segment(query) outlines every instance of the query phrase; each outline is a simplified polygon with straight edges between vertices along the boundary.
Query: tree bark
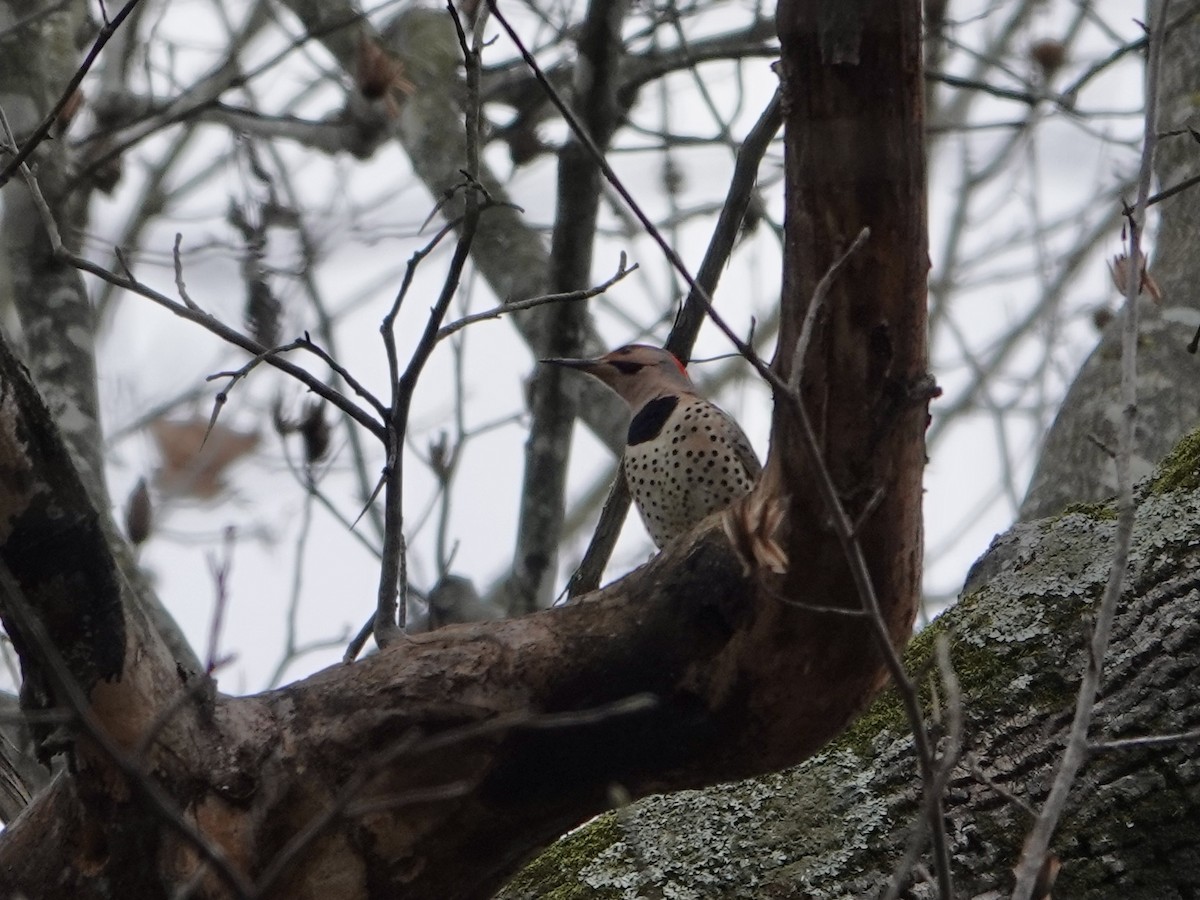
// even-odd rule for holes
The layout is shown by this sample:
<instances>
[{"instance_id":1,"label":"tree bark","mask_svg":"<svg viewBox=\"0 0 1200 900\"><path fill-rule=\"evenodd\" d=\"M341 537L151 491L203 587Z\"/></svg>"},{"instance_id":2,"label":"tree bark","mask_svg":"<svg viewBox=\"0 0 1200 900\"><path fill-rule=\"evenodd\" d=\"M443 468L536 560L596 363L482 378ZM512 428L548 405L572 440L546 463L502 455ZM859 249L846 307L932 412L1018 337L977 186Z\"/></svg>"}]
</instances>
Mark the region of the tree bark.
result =
<instances>
[{"instance_id":1,"label":"tree bark","mask_svg":"<svg viewBox=\"0 0 1200 900\"><path fill-rule=\"evenodd\" d=\"M94 352L95 317L80 273L54 256L41 213L24 179L17 176L5 188L4 214L0 223L0 248L21 332L21 353L58 421L86 486L101 507L107 503ZM87 15L86 4L70 1L53 14L10 31L0 39L0 83L7 122L19 143L31 134L58 99L58 93L74 73L79 62L77 39ZM75 154L66 141L45 141L30 162L37 171L39 187L67 245L77 250L87 226L86 198L68 188ZM0 10L8 21L20 21L29 11L27 3L4 3Z\"/></svg>"},{"instance_id":2,"label":"tree bark","mask_svg":"<svg viewBox=\"0 0 1200 900\"><path fill-rule=\"evenodd\" d=\"M248 698L222 697L179 665L129 597L100 515L90 504L40 398L11 353L0 350L0 612L26 670L26 707L66 712L70 727L43 728L44 749L67 754L73 765L0 835L0 893L44 897L158 897L188 886L196 897L467 898L489 896L523 861L557 835L608 807L613 784L635 797L771 772L815 753L862 710L886 680L876 628L855 614L864 602L809 480L815 463L803 452L793 407L779 401L762 500L785 511L776 538L791 562L783 575L764 569L732 546L716 516L637 571L576 605L487 625L455 626L408 640L356 665L334 667L286 688ZM824 58L824 19L805 3L786 22L784 78L796 100L788 113L789 239L777 374L789 377L796 337L818 281L863 226L875 237L833 286L803 366L802 397L819 434L820 452L853 517L882 616L881 632L897 645L907 640L919 593L921 472L927 405L924 334L925 247L918 4L876 1L855 20L862 60L850 65L844 39ZM858 152L828 153L828 132Z\"/></svg>"},{"instance_id":3,"label":"tree bark","mask_svg":"<svg viewBox=\"0 0 1200 900\"><path fill-rule=\"evenodd\" d=\"M503 892L502 897L593 896L743 898L877 897L894 873L918 813L919 788L910 730L896 696L890 690L842 737L798 768L747 782L644 800L621 812L606 815L546 853ZM971 572L961 601L914 640L905 658L909 672L928 671L936 637L948 636L965 714L963 757L946 791L946 814L958 897L1004 898L1013 884L1011 872L1032 819L1009 795L1036 808L1048 789L1070 722L1086 646L1089 617L1106 581L1116 516L1112 507L1099 505L1060 518L1018 525L995 542ZM1142 493L1125 601L1115 624L1101 701L1091 732L1094 741L1196 730L1200 722L1200 624L1195 617L1200 549L1193 538L1200 528L1200 433L1193 432ZM1062 864L1054 897L1159 900L1196 896L1200 881L1195 835L1200 827L1200 770L1193 741L1173 745L1096 752L1081 775L1052 849ZM914 898L936 897L936 888L911 871L902 873Z\"/></svg>"},{"instance_id":4,"label":"tree bark","mask_svg":"<svg viewBox=\"0 0 1200 900\"><path fill-rule=\"evenodd\" d=\"M1047 443L1019 525L1003 536L973 568L960 601L913 641L905 660L910 673L928 672L937 636L948 635L966 717L963 756L946 793L946 808L957 895L979 899L1007 897L1014 864L1033 819L1010 796L1035 808L1045 797L1070 724L1094 604L1103 593L1116 512L1100 500L1115 493L1110 462L1091 437L1105 439L1119 372L1118 326L1114 322L1081 372ZM841 738L795 769L744 782L640 801L574 832L528 867L503 893L502 897L595 896L709 898L830 898L878 896L895 875L917 816L920 786L910 732L897 697L889 691ZM1143 474L1175 447L1154 481L1143 484L1128 584L1113 636L1092 740L1190 732L1200 727L1200 631L1194 613L1198 588L1196 532L1200 527L1200 433L1188 431L1199 417L1193 358L1184 349L1197 324L1193 289L1198 193L1194 188L1163 203L1153 275L1163 288L1164 304L1144 317L1139 353L1139 429ZM1200 826L1200 769L1193 742L1096 752L1080 778L1052 849L1062 864L1053 896L1105 900L1116 895L1142 900L1193 897L1200 891L1200 874L1194 838ZM1200 22L1193 18L1170 36L1160 87L1162 133L1185 127L1193 113ZM1195 148L1187 134L1161 142L1156 169L1163 188L1195 175ZM937 895L919 871L904 870L908 898ZM1069 515L1057 514L1069 503L1081 504Z\"/></svg>"}]
</instances>

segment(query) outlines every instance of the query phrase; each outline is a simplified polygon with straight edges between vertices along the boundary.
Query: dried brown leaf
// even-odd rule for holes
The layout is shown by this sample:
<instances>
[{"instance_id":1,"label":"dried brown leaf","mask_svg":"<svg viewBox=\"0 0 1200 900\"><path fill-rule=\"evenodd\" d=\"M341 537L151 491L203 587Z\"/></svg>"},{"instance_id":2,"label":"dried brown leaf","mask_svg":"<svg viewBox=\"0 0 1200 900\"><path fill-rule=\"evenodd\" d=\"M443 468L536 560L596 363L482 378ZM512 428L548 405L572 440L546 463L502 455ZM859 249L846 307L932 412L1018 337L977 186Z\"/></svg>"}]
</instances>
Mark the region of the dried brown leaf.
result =
<instances>
[{"instance_id":1,"label":"dried brown leaf","mask_svg":"<svg viewBox=\"0 0 1200 900\"><path fill-rule=\"evenodd\" d=\"M404 64L365 32L361 32L358 41L355 77L356 86L362 96L371 101L382 101L393 118L399 113L398 103L406 96L414 93L415 87L404 75Z\"/></svg>"},{"instance_id":2,"label":"dried brown leaf","mask_svg":"<svg viewBox=\"0 0 1200 900\"><path fill-rule=\"evenodd\" d=\"M156 486L165 494L207 500L213 499L225 489L224 475L229 466L253 452L261 437L255 432L243 432L218 424L209 425L206 419L194 418L187 421L154 420L149 427L158 447L162 464L155 474Z\"/></svg>"}]
</instances>

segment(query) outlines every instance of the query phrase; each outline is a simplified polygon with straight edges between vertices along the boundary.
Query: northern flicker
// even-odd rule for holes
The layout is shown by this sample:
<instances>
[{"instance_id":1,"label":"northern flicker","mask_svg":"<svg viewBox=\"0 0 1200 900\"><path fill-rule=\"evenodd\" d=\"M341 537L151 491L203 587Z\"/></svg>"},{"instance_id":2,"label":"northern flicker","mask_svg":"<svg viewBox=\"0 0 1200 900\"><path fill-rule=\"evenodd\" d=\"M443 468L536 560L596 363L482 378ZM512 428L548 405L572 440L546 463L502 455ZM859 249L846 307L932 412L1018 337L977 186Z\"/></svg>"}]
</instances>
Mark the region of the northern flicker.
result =
<instances>
[{"instance_id":1,"label":"northern flicker","mask_svg":"<svg viewBox=\"0 0 1200 900\"><path fill-rule=\"evenodd\" d=\"M735 421L714 404L700 396L682 364L673 354L653 346L632 344L594 359L546 359L542 361L579 370L595 377L612 389L627 403L632 412L622 466L633 497L646 528L656 546L660 548L710 514L723 509L750 492L762 468L747 437Z\"/></svg>"}]
</instances>

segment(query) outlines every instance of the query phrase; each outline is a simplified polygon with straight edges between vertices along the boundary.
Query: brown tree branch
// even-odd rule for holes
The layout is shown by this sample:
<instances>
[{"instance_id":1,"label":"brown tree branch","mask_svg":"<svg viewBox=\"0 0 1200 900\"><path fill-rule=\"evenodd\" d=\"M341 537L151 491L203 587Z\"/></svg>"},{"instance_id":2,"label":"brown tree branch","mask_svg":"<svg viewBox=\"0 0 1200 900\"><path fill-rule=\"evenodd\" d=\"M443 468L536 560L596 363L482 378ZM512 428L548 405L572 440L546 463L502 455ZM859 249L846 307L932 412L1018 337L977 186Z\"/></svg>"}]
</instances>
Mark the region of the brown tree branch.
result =
<instances>
[{"instance_id":1,"label":"brown tree branch","mask_svg":"<svg viewBox=\"0 0 1200 900\"><path fill-rule=\"evenodd\" d=\"M789 238L779 356L769 377L785 387L807 303L823 273L865 225L874 236L837 278L804 360L801 414L791 391L781 391L763 493L784 505L786 519L777 537L792 564L782 576L745 565L714 519L588 602L487 625L453 626L411 639L353 666L336 666L284 689L246 698L213 697L182 705L160 726L159 715L184 686L117 594L117 612L101 623L123 649L111 683L98 677L95 646L69 632L54 641L84 655L70 670L118 748L134 747L152 725L161 728L141 771L252 884L303 833L316 835L277 878L267 896L485 898L525 859L557 834L608 806L614 782L634 797L773 771L816 751L858 713L888 677L876 627L888 645L906 640L919 594L922 437L926 415L924 327L924 188L921 143L917 4L870 3L859 66L824 65L798 0L780 9L788 108ZM214 896L224 887L191 840L162 825L144 790L125 790L92 755L89 764L43 795L0 838L0 892L91 898L124 879L166 895L184 884ZM37 526L19 514L30 497L60 499L25 439L37 402L29 393L0 397L0 464L15 459L33 491L1 496L0 522ZM22 590L39 616L66 608L29 569ZM850 526L860 563L852 569L826 521L838 509ZM643 693L655 697L656 707L612 716L594 712ZM828 611L862 608L864 574L879 605L875 620ZM7 538L0 554L20 581L11 547L28 547L33 534ZM814 449L820 451L834 495L812 483ZM815 145L800 138L813 123L842 132ZM314 827L326 809L352 794L341 813ZM104 573L105 547L92 541L94 567ZM537 728L540 717L562 715L561 727ZM22 662L36 668L39 657L27 641ZM93 582L82 582L73 597L91 596ZM379 774L356 786L364 770Z\"/></svg>"},{"instance_id":2,"label":"brown tree branch","mask_svg":"<svg viewBox=\"0 0 1200 900\"><path fill-rule=\"evenodd\" d=\"M409 897L483 896L538 844L607 805L607 786L617 780L635 795L769 770L811 751L838 729L879 683L877 657L860 652L867 625L779 603L769 586L755 586L714 523L690 544L681 544L595 602L485 627L450 627L352 667L335 667L302 683L258 697L185 703L165 722L154 713L172 703L170 660L146 655L145 635L129 633L140 652L128 655L119 681L105 686L77 665L69 669L91 700L98 724L123 748L139 747L147 731L160 730L136 776L156 785L127 794L86 768L77 775L97 806L51 790L0 839L0 888L48 896L94 896L103 879L41 846L35 858L57 871L56 892L46 893L47 869L14 862L8 853L28 851L29 829L63 815L61 851L81 845L83 830L137 824L149 841L136 854L144 878L158 871L168 884L207 882L190 833L146 828L162 813L136 799L162 789L178 803L182 822L191 822L245 874L253 876L378 754L396 753L412 734L443 735L499 716L500 724L448 751L416 753L355 795L356 805L386 803L431 785L465 781L479 788L425 803L399 828L391 816L341 817L280 880L272 896L295 896L300 884L324 883L333 896L365 896L368 874L383 865ZM552 732L520 726L531 714L587 711L641 692L654 694L660 704L653 713L583 720ZM36 398L8 395L0 434L27 429ZM5 450L44 467L66 456L12 445ZM135 861L119 853L106 859L107 867L132 865ZM424 874L415 880L395 860L411 860ZM21 588L30 597L45 596L35 580ZM96 654L103 645L89 640L76 652ZM832 603L851 603L848 583ZM469 853L473 866L456 865ZM4 549L22 549L11 537Z\"/></svg>"},{"instance_id":3,"label":"brown tree branch","mask_svg":"<svg viewBox=\"0 0 1200 900\"><path fill-rule=\"evenodd\" d=\"M219 698L210 714L188 706L178 716L202 725L180 762L192 772L184 817L204 824L207 839L251 873L278 853L375 760L404 755L404 765L385 765L352 799L368 806L435 785L467 781L477 788L407 810L402 826L389 815L339 816L284 874L268 897L295 897L303 884L325 883L326 897L366 896L368 879L381 877L411 898L483 897L538 845L608 805L608 785L620 782L635 796L768 771L810 752L835 732L879 682L875 655L844 651L867 640L866 624L788 607L755 588L715 524L689 544L682 544L593 602L485 626L452 626L350 667L337 666L305 681L256 698ZM581 720L549 731L524 725L531 713L585 712L642 692L658 698L655 710ZM0 888L27 889L45 874L14 864L5 849L24 846L25 833L18 822L0 844ZM92 897L99 882L60 860L62 895ZM474 723L483 731L437 750L405 749L414 734L455 736ZM160 860L180 859L182 846L168 833L156 836L147 851ZM192 879L202 862L167 869L176 883ZM36 800L30 821L41 821L41 804L63 803L51 793ZM112 811L117 817L134 814L138 801L127 799ZM213 767L214 753L239 765ZM223 783L237 772L236 794Z\"/></svg>"}]
</instances>

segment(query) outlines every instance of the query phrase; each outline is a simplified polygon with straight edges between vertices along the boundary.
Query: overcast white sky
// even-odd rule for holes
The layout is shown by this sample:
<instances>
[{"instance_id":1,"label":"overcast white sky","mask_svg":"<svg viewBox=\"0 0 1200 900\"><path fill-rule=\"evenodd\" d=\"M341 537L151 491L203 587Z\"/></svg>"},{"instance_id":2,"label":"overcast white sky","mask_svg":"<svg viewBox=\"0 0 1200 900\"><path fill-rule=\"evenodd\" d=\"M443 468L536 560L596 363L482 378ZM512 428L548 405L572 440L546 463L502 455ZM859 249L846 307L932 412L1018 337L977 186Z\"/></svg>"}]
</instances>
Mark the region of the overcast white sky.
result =
<instances>
[{"instance_id":1,"label":"overcast white sky","mask_svg":"<svg viewBox=\"0 0 1200 900\"><path fill-rule=\"evenodd\" d=\"M300 642L324 639L357 629L374 605L376 561L323 510L315 507L307 543L299 546L306 502L265 415L278 391L298 403L304 394L276 373L261 370L235 389L221 417L224 424L262 432L262 449L232 472L231 490L220 504L170 507L141 558L168 604L199 648L206 644L215 592L209 565L227 525L238 529L221 650L236 657L220 676L223 690L238 692L263 689L280 658L286 614L298 574ZM1085 122L1046 110L1043 121L1021 142L1013 175L987 188L969 209L960 255L977 259L934 336L931 367L950 401L972 374L964 347L979 353L1033 306L1072 236L1071 217L1086 202L1109 198L1134 164L1134 137L1142 90L1139 60L1131 57L1091 84L1078 100L1079 108L1123 114ZM1088 310L1113 298L1101 260L1095 261L1072 288L1067 305L1052 324L1050 367L1036 341L1015 350L991 388L994 405L1014 407L1003 419L982 410L946 429L927 471L928 591L951 596L993 535L1007 527L1030 474L1036 436L1047 423L1039 401L1062 391L1095 338ZM433 204L392 148L367 161L321 157L283 146L284 163L305 197L306 222L321 247L315 275L332 311L344 310L338 330L342 363L383 395L387 369L378 330L409 256L431 234L416 235ZM509 324L498 320L464 332L464 418L468 431L496 424L470 440L454 489L448 538L457 545L453 569L486 585L501 574L511 555L523 461L523 383L533 363ZM205 332L131 296L109 324L100 365L106 425L112 433L156 404L201 385L205 376L245 361ZM170 250L176 231L183 232L188 290L200 305L231 322L240 322L244 291L225 213L232 198L245 203L259 189L241 166L221 167L153 226L135 263L139 277L173 294ZM603 221L610 231L594 255L597 282L612 274L622 249L643 269L594 304L597 320L614 345L633 339L677 286L663 259L646 240L622 234L618 217L606 210ZM943 269L965 161L980 165L1012 132L999 126L939 139L929 164L932 278ZM158 19L147 68L156 93L168 94L167 64L200 66L225 45L208 3L177 1ZM717 298L743 332L778 299L778 239L765 227L743 244L723 280ZM714 97L740 136L756 118L776 84L767 59L746 63L736 79L731 67L703 69ZM1139 37L1140 4L1099 1L1060 77L1067 81L1122 42ZM412 431L414 449L422 452L439 430L453 427L453 352L444 344L434 356L417 396ZM138 186L167 143L164 135L126 158L124 181L93 219L89 246L99 257L118 237ZM1013 3L951 2L957 25L947 68L963 74ZM679 155L685 187L676 200L681 210L709 203L724 193L733 154L718 146ZM624 132L613 163L636 195L663 213L659 157L645 136ZM531 222L548 225L553 215L554 159L548 156L514 174L509 187ZM118 507L138 477L150 474L157 459L150 436L139 432L112 445L111 486ZM300 255L287 232L273 231L269 260L282 271L276 286L290 309L286 339L312 325L300 289L290 276ZM765 456L770 395L758 385L744 383L719 397ZM284 103L315 70L333 68L318 48L308 48L291 69L252 85L260 104ZM345 516L357 516L344 421L338 423L324 490ZM708 135L714 128L690 78L678 77L667 84L671 123ZM398 331L403 344L422 324L450 244L423 265ZM579 428L570 483L576 496L613 470L615 463ZM180 185L231 148L227 132L203 131L171 184ZM1017 46L1059 34L1078 7L1069 0L1045 0ZM418 461L408 460L407 522L421 524L435 496L433 481ZM410 572L416 585L429 586L435 575L432 518L411 537ZM621 574L647 557L652 547L632 515L609 575ZM670 235L688 263L697 264L713 219L693 220ZM971 118L978 123L1008 123L1028 113L1021 104L994 98L979 102ZM782 210L778 147L763 164L764 196L776 219ZM1033 253L1027 241L1009 252L1002 243L1061 216L1068 221ZM495 303L481 280L471 277L462 288L460 309L484 309ZM288 672L288 681L340 659L342 645L302 658ZM341 103L340 89L313 92L298 111L317 117ZM700 359L729 352L719 336L706 328L696 352ZM649 95L634 121L660 126L662 114ZM487 160L502 176L512 168L502 148L494 147ZM209 416L214 383L201 401L176 413ZM1014 58L1008 86L1019 87L1030 63ZM512 48L500 37L484 61L508 58ZM564 570L579 557L585 535L564 550ZM745 17L745 7L718 4L714 16ZM698 381L729 363L692 366ZM250 56L266 58L275 44L253 45ZM1119 253L1119 233L1112 233L1107 250ZM651 331L650 340L666 337L666 323Z\"/></svg>"}]
</instances>

